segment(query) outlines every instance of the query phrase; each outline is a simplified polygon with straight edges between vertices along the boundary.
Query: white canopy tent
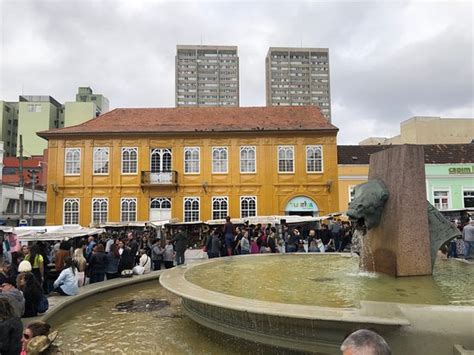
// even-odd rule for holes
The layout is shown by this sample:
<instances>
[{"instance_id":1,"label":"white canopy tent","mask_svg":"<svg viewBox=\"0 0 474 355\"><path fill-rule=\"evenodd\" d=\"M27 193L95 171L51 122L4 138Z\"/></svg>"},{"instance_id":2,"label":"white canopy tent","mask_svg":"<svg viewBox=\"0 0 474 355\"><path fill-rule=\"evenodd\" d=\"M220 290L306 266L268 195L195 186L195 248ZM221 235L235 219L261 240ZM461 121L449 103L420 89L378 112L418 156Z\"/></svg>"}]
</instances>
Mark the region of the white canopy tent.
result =
<instances>
[{"instance_id":1,"label":"white canopy tent","mask_svg":"<svg viewBox=\"0 0 474 355\"><path fill-rule=\"evenodd\" d=\"M86 228L79 225L62 225L58 226L27 227L14 227L10 233L16 234L20 242L41 241L60 241L67 238L69 239L99 234L104 232L104 229L100 228Z\"/></svg>"}]
</instances>

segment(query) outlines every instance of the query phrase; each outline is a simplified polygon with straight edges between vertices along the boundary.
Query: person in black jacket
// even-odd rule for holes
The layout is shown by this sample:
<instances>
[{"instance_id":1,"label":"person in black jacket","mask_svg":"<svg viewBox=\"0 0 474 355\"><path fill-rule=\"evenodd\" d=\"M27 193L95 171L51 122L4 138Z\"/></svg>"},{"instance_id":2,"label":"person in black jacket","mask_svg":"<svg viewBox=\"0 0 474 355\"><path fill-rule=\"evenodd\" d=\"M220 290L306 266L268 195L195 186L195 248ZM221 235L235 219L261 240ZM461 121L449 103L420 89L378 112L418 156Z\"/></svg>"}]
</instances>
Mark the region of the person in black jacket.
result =
<instances>
[{"instance_id":1,"label":"person in black jacket","mask_svg":"<svg viewBox=\"0 0 474 355\"><path fill-rule=\"evenodd\" d=\"M16 315L13 308L8 299L4 297L0 297L0 354L7 354L16 355L21 353L21 342L23 331L23 325L20 318Z\"/></svg>"},{"instance_id":2,"label":"person in black jacket","mask_svg":"<svg viewBox=\"0 0 474 355\"><path fill-rule=\"evenodd\" d=\"M24 273L20 273L17 278L17 286L20 291L22 291L25 301L25 307L24 312L22 318L30 317L36 317L38 314L38 304L42 295L43 291L40 285L33 274L30 272L26 272Z\"/></svg>"},{"instance_id":3,"label":"person in black jacket","mask_svg":"<svg viewBox=\"0 0 474 355\"><path fill-rule=\"evenodd\" d=\"M105 276L106 268L108 262L104 247L102 244L99 244L94 247L93 253L89 261L89 266L90 284L94 283L104 281Z\"/></svg>"},{"instance_id":4,"label":"person in black jacket","mask_svg":"<svg viewBox=\"0 0 474 355\"><path fill-rule=\"evenodd\" d=\"M122 254L121 252L118 268L118 272L120 276L123 270L132 270L134 265L134 258L131 253L131 249L128 247L124 246L122 249ZM119 245L123 245L122 241L121 243L120 241Z\"/></svg>"}]
</instances>

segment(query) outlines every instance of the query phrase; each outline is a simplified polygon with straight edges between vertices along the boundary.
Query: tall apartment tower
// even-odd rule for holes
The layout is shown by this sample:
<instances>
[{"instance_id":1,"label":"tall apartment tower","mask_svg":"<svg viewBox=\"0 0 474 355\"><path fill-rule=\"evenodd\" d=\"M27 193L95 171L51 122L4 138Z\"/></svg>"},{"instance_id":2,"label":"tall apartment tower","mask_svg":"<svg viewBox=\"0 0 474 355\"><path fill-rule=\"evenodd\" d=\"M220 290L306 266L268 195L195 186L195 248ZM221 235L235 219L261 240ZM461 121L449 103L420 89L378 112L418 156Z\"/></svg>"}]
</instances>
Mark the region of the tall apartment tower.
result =
<instances>
[{"instance_id":1,"label":"tall apartment tower","mask_svg":"<svg viewBox=\"0 0 474 355\"><path fill-rule=\"evenodd\" d=\"M239 106L239 60L237 46L182 45L177 45L177 53L175 59L175 99L176 107L222 106Z\"/></svg>"},{"instance_id":2,"label":"tall apartment tower","mask_svg":"<svg viewBox=\"0 0 474 355\"><path fill-rule=\"evenodd\" d=\"M2 141L4 145L3 149L6 157L11 156L16 156L17 148L18 115L18 102L8 102L1 100L0 103L0 141Z\"/></svg>"},{"instance_id":3,"label":"tall apartment tower","mask_svg":"<svg viewBox=\"0 0 474 355\"><path fill-rule=\"evenodd\" d=\"M266 106L288 106L315 105L320 107L321 111L330 123L331 121L330 82L329 65L329 50L326 48L302 48L270 47L266 57Z\"/></svg>"}]
</instances>

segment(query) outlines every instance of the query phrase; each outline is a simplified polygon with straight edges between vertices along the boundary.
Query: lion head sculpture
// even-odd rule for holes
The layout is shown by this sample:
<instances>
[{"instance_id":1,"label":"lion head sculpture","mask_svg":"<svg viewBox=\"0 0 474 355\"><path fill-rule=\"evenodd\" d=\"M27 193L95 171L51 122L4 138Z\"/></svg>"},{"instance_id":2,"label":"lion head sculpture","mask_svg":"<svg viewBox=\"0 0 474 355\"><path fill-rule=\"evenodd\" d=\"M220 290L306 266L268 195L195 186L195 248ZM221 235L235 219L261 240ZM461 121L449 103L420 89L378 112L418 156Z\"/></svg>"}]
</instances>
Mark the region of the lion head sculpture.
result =
<instances>
[{"instance_id":1,"label":"lion head sculpture","mask_svg":"<svg viewBox=\"0 0 474 355\"><path fill-rule=\"evenodd\" d=\"M367 182L359 185L354 188L354 197L350 204L346 215L353 221L358 221L362 220L366 227L370 229L378 225L383 211L384 206L389 196L388 190L380 180L371 180Z\"/></svg>"}]
</instances>

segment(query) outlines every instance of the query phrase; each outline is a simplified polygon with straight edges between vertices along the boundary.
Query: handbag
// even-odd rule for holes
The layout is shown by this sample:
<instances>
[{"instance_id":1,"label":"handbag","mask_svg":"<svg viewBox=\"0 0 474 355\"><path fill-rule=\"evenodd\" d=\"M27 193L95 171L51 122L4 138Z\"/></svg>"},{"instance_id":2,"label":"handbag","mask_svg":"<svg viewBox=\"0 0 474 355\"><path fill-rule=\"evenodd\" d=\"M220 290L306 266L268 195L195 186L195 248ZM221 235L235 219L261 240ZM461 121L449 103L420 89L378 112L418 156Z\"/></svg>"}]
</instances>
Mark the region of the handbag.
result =
<instances>
[{"instance_id":1,"label":"handbag","mask_svg":"<svg viewBox=\"0 0 474 355\"><path fill-rule=\"evenodd\" d=\"M121 277L124 278L128 278L133 276L133 271L129 269L128 269L121 271Z\"/></svg>"},{"instance_id":2,"label":"handbag","mask_svg":"<svg viewBox=\"0 0 474 355\"><path fill-rule=\"evenodd\" d=\"M49 306L49 302L47 297L42 293L41 292L41 296L38 301L37 306L37 312L40 313L44 313L48 310Z\"/></svg>"}]
</instances>

